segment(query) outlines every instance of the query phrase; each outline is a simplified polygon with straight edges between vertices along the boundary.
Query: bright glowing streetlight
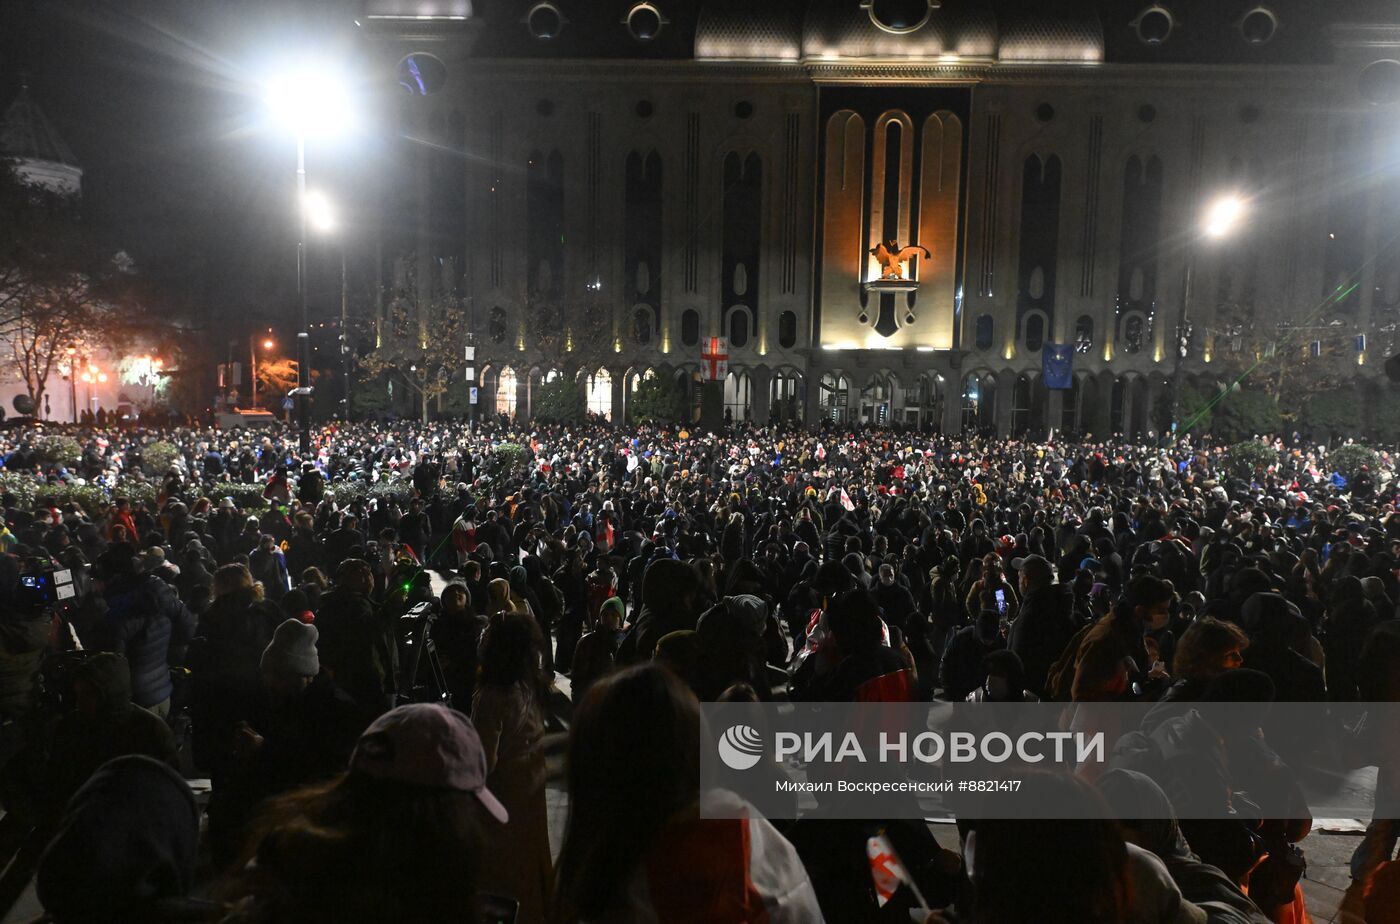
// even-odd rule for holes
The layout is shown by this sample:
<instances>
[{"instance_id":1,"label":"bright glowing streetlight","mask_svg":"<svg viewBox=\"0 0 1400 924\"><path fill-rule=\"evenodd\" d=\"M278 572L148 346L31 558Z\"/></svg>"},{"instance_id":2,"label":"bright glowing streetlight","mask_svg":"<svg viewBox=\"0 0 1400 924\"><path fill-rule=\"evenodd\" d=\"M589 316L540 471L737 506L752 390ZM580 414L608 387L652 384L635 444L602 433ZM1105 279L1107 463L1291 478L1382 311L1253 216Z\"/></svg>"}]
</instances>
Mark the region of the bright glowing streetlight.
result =
<instances>
[{"instance_id":1,"label":"bright glowing streetlight","mask_svg":"<svg viewBox=\"0 0 1400 924\"><path fill-rule=\"evenodd\" d=\"M307 301L307 270L306 247L308 225L312 218L306 183L305 144L307 137L325 137L348 131L355 123L354 105L348 89L349 81L333 66L309 63L303 66L276 76L265 85L265 99L270 112L284 127L295 135L297 158L297 199L299 207L299 230L297 250L298 288L301 324L298 336L298 387L295 391L299 423L299 450L303 460L310 454L310 355Z\"/></svg>"},{"instance_id":2,"label":"bright glowing streetlight","mask_svg":"<svg viewBox=\"0 0 1400 924\"><path fill-rule=\"evenodd\" d=\"M330 233L335 231L337 227L337 221L334 209L329 200L324 194L318 191L310 191L304 196L303 205L309 225L320 233Z\"/></svg>"},{"instance_id":3,"label":"bright glowing streetlight","mask_svg":"<svg viewBox=\"0 0 1400 924\"><path fill-rule=\"evenodd\" d=\"M303 136L323 137L343 133L355 124L355 109L348 90L348 81L338 69L326 63L310 63L305 66L278 74L266 82L264 96L270 113L283 127Z\"/></svg>"},{"instance_id":4,"label":"bright glowing streetlight","mask_svg":"<svg viewBox=\"0 0 1400 924\"><path fill-rule=\"evenodd\" d=\"M270 338L263 341L262 345L265 350L272 350L275 346L275 342Z\"/></svg>"},{"instance_id":5,"label":"bright glowing streetlight","mask_svg":"<svg viewBox=\"0 0 1400 924\"><path fill-rule=\"evenodd\" d=\"M1215 200L1207 207L1203 222L1203 230L1206 236L1218 239L1231 234L1238 226L1246 211L1246 204L1243 198L1234 194L1226 194Z\"/></svg>"}]
</instances>

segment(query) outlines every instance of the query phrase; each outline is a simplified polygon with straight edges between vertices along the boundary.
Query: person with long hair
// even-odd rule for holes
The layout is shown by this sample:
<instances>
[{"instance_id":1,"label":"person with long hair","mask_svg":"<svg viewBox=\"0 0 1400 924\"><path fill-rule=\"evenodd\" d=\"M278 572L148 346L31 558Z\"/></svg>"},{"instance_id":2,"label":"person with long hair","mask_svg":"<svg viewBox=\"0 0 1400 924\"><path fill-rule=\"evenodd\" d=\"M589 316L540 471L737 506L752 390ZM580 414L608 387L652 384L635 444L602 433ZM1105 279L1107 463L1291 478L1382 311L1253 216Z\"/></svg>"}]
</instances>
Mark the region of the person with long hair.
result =
<instances>
[{"instance_id":1,"label":"person with long hair","mask_svg":"<svg viewBox=\"0 0 1400 924\"><path fill-rule=\"evenodd\" d=\"M449 924L473 924L495 920L481 913L486 902L478 892L478 871L489 849L490 825L504 830L511 817L486 785L486 758L479 735L465 715L434 703L402 706L381 716L360 736L347 771L331 780L291 792L268 803L248 842L237 879L227 887L231 897L241 901L229 924L294 921L304 924Z\"/></svg>"},{"instance_id":2,"label":"person with long hair","mask_svg":"<svg viewBox=\"0 0 1400 924\"><path fill-rule=\"evenodd\" d=\"M1191 624L1182 635L1173 658L1172 669L1175 682L1164 695L1163 701L1192 701L1198 699L1210 681L1225 671L1242 667L1244 663L1243 651L1249 644L1248 636L1235 623L1206 616Z\"/></svg>"},{"instance_id":3,"label":"person with long hair","mask_svg":"<svg viewBox=\"0 0 1400 924\"><path fill-rule=\"evenodd\" d=\"M543 742L550 683L542 668L542 641L536 621L526 612L502 612L492 617L481 640L479 681L471 704L473 721L481 735L489 774L488 781L513 818L508 830L492 832L496 847L483 862L483 882L520 902L519 924L531 924L548 919L548 900L553 886L545 790L546 770Z\"/></svg>"},{"instance_id":4,"label":"person with long hair","mask_svg":"<svg viewBox=\"0 0 1400 924\"><path fill-rule=\"evenodd\" d=\"M823 919L811 882L794 848L770 823L734 794L722 791L707 793L707 818L700 818L699 750L700 712L697 698L667 669L654 663L635 666L597 682L574 716L567 760L570 813L557 871L556 922L649 922L727 924L762 920L775 924L819 924Z\"/></svg>"}]
</instances>

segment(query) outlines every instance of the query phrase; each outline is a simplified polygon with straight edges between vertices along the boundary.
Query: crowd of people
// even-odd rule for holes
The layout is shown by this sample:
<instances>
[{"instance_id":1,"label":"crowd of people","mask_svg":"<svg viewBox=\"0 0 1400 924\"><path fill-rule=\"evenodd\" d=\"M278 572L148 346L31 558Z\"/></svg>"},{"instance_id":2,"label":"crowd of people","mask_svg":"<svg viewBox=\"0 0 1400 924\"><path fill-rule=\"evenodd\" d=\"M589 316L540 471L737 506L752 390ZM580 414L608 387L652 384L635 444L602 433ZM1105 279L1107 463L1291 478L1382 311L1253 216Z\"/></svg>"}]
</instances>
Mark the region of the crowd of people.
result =
<instances>
[{"instance_id":1,"label":"crowd of people","mask_svg":"<svg viewBox=\"0 0 1400 924\"><path fill-rule=\"evenodd\" d=\"M291 431L73 429L83 448L75 464L45 462L33 430L0 433L5 473L106 488L105 501L42 506L5 488L0 548L0 795L7 817L32 832L38 896L53 921L860 922L1291 922L1307 920L1299 879L1311 817L1288 760L1316 744L1288 727L1204 728L1199 712L1157 711L1123 738L1122 759L1103 775L1031 773L1031 790L1076 810L1076 822L958 818L959 850L943 848L921 821L768 820L737 805L728 820L700 816L700 702L946 700L984 702L1332 702L1341 718L1360 703L1400 700L1400 518L1390 457L1341 476L1322 447L1269 444L1268 461L1242 471L1220 446L1060 439L1053 443L870 430L687 429L485 422L328 425L302 459ZM1399 911L1400 764L1378 758L1377 813L1353 858L1355 920L1390 921ZM1191 769L1208 765L1228 802L1244 769L1261 763L1297 806L1284 818L1219 820L1170 801ZM888 901L872 880L865 844L873 832L896 845L910 880ZM551 748L562 749L567 821L556 858L550 839ZM179 448L167 469L153 471L144 457L157 439ZM1158 821L1119 816L1144 800L1169 806ZM196 800L188 779L209 779L208 800Z\"/></svg>"}]
</instances>

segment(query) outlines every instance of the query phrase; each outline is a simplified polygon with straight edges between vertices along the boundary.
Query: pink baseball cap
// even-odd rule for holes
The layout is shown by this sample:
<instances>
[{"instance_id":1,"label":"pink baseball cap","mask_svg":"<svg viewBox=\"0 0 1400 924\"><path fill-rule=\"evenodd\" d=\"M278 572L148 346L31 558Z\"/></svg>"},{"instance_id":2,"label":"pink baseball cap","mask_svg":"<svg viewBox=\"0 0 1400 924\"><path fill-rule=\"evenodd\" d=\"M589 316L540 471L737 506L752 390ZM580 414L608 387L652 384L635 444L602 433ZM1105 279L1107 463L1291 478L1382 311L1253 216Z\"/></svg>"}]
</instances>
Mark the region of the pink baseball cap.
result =
<instances>
[{"instance_id":1,"label":"pink baseball cap","mask_svg":"<svg viewBox=\"0 0 1400 924\"><path fill-rule=\"evenodd\" d=\"M400 706L384 714L374 721L359 738L350 761L351 770L368 776L417 786L451 789L473 793L487 811L502 825L510 820L506 808L486 787L487 759L478 733L467 716L440 704L419 703Z\"/></svg>"}]
</instances>

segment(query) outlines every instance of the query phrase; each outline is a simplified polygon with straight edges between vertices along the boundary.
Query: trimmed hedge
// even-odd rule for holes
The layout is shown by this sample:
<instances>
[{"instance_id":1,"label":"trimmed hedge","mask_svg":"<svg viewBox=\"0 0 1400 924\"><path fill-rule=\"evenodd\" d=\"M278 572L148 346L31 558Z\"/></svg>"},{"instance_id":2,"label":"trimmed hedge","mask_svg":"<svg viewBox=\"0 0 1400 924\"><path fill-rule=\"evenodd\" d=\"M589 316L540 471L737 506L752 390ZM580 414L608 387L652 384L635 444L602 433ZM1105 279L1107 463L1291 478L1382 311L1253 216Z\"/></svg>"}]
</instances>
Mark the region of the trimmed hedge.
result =
<instances>
[{"instance_id":1,"label":"trimmed hedge","mask_svg":"<svg viewBox=\"0 0 1400 924\"><path fill-rule=\"evenodd\" d=\"M1327 465L1330 470L1339 472L1349 479L1354 478L1364 465L1374 472L1380 465L1380 456L1369 447L1355 443L1347 443L1330 452L1327 457Z\"/></svg>"},{"instance_id":2,"label":"trimmed hedge","mask_svg":"<svg viewBox=\"0 0 1400 924\"><path fill-rule=\"evenodd\" d=\"M143 467L147 474L157 477L165 475L174 464L176 460L182 458L183 454L178 447L168 441L156 441L142 448L141 455Z\"/></svg>"},{"instance_id":3,"label":"trimmed hedge","mask_svg":"<svg viewBox=\"0 0 1400 924\"><path fill-rule=\"evenodd\" d=\"M1254 440L1245 440L1229 447L1226 451L1225 458L1227 470L1231 475L1244 479L1251 478L1258 469L1271 467L1279 462L1279 455L1272 447Z\"/></svg>"},{"instance_id":4,"label":"trimmed hedge","mask_svg":"<svg viewBox=\"0 0 1400 924\"><path fill-rule=\"evenodd\" d=\"M503 442L493 447L491 451L492 459L500 471L509 471L524 464L528 451L523 445L511 442Z\"/></svg>"},{"instance_id":5,"label":"trimmed hedge","mask_svg":"<svg viewBox=\"0 0 1400 924\"><path fill-rule=\"evenodd\" d=\"M54 434L39 437L35 444L36 453L45 464L57 464L69 467L75 466L81 459L82 447L78 440L70 436Z\"/></svg>"}]
</instances>

